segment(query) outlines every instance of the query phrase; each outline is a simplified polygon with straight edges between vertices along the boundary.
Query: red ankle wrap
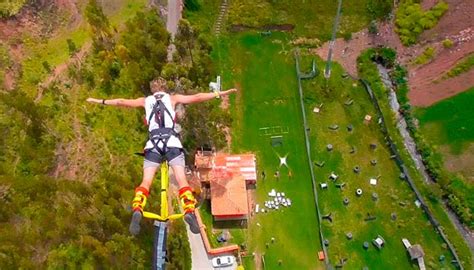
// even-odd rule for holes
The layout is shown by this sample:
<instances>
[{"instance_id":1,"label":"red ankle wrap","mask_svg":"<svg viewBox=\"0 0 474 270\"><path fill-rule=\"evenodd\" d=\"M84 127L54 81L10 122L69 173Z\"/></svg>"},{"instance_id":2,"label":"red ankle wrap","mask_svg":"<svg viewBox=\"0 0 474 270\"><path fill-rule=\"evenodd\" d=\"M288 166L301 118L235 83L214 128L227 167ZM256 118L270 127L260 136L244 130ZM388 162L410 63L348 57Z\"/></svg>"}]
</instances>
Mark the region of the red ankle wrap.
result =
<instances>
[{"instance_id":1,"label":"red ankle wrap","mask_svg":"<svg viewBox=\"0 0 474 270\"><path fill-rule=\"evenodd\" d=\"M188 187L183 187L179 189L179 195L181 196L183 194L188 191L192 192L192 191L191 187L187 186Z\"/></svg>"},{"instance_id":2,"label":"red ankle wrap","mask_svg":"<svg viewBox=\"0 0 474 270\"><path fill-rule=\"evenodd\" d=\"M135 189L135 193L140 192L144 193L142 194L145 195L147 198L149 194L149 191L145 188L140 186Z\"/></svg>"}]
</instances>

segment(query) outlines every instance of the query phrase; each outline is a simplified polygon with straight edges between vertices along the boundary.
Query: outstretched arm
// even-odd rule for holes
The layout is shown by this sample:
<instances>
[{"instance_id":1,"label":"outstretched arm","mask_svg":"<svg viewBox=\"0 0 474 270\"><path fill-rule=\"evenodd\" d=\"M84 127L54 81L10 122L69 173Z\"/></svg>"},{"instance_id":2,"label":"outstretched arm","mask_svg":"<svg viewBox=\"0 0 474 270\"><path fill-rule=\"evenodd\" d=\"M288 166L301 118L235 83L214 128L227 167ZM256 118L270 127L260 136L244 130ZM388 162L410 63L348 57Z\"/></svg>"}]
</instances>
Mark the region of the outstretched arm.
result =
<instances>
[{"instance_id":1,"label":"outstretched arm","mask_svg":"<svg viewBox=\"0 0 474 270\"><path fill-rule=\"evenodd\" d=\"M219 92L201 93L196 94L192 95L181 95L177 94L172 96L172 100L174 104L187 104L204 102L220 96L225 96L237 91L237 89L233 88L228 90Z\"/></svg>"},{"instance_id":2,"label":"outstretched arm","mask_svg":"<svg viewBox=\"0 0 474 270\"><path fill-rule=\"evenodd\" d=\"M89 98L85 101L92 103L100 104L105 105L109 105L123 107L131 107L129 108L144 107L145 105L145 99L146 98L142 97L141 98L133 99L101 99Z\"/></svg>"}]
</instances>

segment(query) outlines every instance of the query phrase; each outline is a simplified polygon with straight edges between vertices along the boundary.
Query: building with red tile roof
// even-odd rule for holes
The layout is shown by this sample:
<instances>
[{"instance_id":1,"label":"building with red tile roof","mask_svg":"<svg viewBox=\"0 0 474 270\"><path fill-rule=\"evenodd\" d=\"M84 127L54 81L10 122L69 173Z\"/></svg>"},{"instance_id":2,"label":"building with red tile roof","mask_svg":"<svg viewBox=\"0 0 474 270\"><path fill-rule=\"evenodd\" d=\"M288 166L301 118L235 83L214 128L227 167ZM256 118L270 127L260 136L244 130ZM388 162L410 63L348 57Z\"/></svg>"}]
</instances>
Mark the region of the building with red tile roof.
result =
<instances>
[{"instance_id":1,"label":"building with red tile roof","mask_svg":"<svg viewBox=\"0 0 474 270\"><path fill-rule=\"evenodd\" d=\"M196 177L205 185L210 185L211 210L212 214L216 220L236 220L247 219L249 214L249 207L247 195L247 185L256 183L257 176L256 165L256 159L254 154L248 154L232 155L212 152L198 151L195 158Z\"/></svg>"}]
</instances>

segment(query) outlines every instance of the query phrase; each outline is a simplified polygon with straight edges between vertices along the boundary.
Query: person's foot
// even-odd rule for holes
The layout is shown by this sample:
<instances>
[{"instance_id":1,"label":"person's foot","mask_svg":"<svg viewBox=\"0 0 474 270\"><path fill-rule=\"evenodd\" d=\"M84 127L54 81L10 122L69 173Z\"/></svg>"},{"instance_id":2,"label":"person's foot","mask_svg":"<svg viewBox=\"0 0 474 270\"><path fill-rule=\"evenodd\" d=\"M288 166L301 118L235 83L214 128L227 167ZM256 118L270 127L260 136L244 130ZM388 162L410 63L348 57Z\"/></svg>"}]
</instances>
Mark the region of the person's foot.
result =
<instances>
[{"instance_id":1,"label":"person's foot","mask_svg":"<svg viewBox=\"0 0 474 270\"><path fill-rule=\"evenodd\" d=\"M184 219L189 226L190 231L194 234L196 234L200 233L200 231L199 224L198 224L196 216L194 212L188 212L184 214Z\"/></svg>"},{"instance_id":2,"label":"person's foot","mask_svg":"<svg viewBox=\"0 0 474 270\"><path fill-rule=\"evenodd\" d=\"M132 235L136 236L139 234L140 230L140 222L142 218L142 214L141 211L134 211L132 215L132 219L129 228L129 230Z\"/></svg>"},{"instance_id":3,"label":"person's foot","mask_svg":"<svg viewBox=\"0 0 474 270\"><path fill-rule=\"evenodd\" d=\"M132 202L132 210L134 211L138 211L142 212L147 202L148 190L145 189L141 187L138 187L135 191L135 195Z\"/></svg>"}]
</instances>

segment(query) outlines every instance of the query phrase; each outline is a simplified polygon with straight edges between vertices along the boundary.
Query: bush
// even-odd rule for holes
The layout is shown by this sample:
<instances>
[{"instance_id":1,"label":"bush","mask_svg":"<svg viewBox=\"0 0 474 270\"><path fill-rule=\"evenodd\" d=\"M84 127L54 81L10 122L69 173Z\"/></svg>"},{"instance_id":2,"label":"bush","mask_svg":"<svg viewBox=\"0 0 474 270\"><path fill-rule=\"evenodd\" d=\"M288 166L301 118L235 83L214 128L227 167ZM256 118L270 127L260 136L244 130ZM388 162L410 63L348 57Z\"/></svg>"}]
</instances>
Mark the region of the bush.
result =
<instances>
[{"instance_id":1,"label":"bush","mask_svg":"<svg viewBox=\"0 0 474 270\"><path fill-rule=\"evenodd\" d=\"M377 21L373 20L372 20L369 25L368 30L369 33L372 34L377 34L378 32Z\"/></svg>"},{"instance_id":2,"label":"bush","mask_svg":"<svg viewBox=\"0 0 474 270\"><path fill-rule=\"evenodd\" d=\"M427 47L423 52L423 53L416 58L415 59L413 62L415 64L421 65L427 63L434 58L435 53L435 49L432 47Z\"/></svg>"},{"instance_id":3,"label":"bush","mask_svg":"<svg viewBox=\"0 0 474 270\"><path fill-rule=\"evenodd\" d=\"M67 41L68 48L69 54L70 56L74 55L77 51L77 47L75 43L70 39L65 40Z\"/></svg>"},{"instance_id":4,"label":"bush","mask_svg":"<svg viewBox=\"0 0 474 270\"><path fill-rule=\"evenodd\" d=\"M0 17L6 18L12 16L16 15L21 9L23 6L27 4L28 0L2 0L0 3Z\"/></svg>"},{"instance_id":5,"label":"bush","mask_svg":"<svg viewBox=\"0 0 474 270\"><path fill-rule=\"evenodd\" d=\"M352 33L350 32L346 32L342 34L344 40L346 41L350 41L352 38Z\"/></svg>"},{"instance_id":6,"label":"bush","mask_svg":"<svg viewBox=\"0 0 474 270\"><path fill-rule=\"evenodd\" d=\"M393 0L369 0L366 6L369 13L373 19L380 18L384 19L388 17L392 9L393 4Z\"/></svg>"},{"instance_id":7,"label":"bush","mask_svg":"<svg viewBox=\"0 0 474 270\"><path fill-rule=\"evenodd\" d=\"M444 40L443 41L442 43L444 48L451 48L454 44L454 42L450 39L448 38Z\"/></svg>"},{"instance_id":8,"label":"bush","mask_svg":"<svg viewBox=\"0 0 474 270\"><path fill-rule=\"evenodd\" d=\"M448 4L443 1L438 2L431 10L423 11L420 4L416 3L412 0L407 0L401 3L396 13L396 31L399 35L401 40L404 45L410 45L416 43L419 36L424 30L430 29L436 25L438 21L448 8Z\"/></svg>"},{"instance_id":9,"label":"bush","mask_svg":"<svg viewBox=\"0 0 474 270\"><path fill-rule=\"evenodd\" d=\"M459 75L463 73L468 71L474 67L474 54L469 55L466 59L461 61L454 67L449 71L447 73L444 77L454 77Z\"/></svg>"}]
</instances>

